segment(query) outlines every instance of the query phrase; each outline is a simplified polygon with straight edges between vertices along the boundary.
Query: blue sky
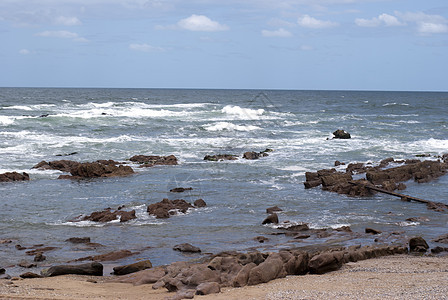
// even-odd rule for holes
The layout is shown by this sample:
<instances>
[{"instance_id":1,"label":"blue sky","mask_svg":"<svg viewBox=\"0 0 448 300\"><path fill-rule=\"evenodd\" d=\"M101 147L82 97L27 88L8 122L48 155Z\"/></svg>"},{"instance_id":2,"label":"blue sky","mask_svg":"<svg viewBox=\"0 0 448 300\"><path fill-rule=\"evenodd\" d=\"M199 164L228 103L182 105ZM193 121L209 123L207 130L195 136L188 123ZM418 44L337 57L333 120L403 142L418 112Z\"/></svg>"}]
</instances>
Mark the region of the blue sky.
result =
<instances>
[{"instance_id":1,"label":"blue sky","mask_svg":"<svg viewBox=\"0 0 448 300\"><path fill-rule=\"evenodd\" d=\"M448 91L448 2L444 0L244 0L237 1L195 0L186 1L165 0L0 0L0 86L190 88L322 89L351 90L425 90Z\"/></svg>"}]
</instances>

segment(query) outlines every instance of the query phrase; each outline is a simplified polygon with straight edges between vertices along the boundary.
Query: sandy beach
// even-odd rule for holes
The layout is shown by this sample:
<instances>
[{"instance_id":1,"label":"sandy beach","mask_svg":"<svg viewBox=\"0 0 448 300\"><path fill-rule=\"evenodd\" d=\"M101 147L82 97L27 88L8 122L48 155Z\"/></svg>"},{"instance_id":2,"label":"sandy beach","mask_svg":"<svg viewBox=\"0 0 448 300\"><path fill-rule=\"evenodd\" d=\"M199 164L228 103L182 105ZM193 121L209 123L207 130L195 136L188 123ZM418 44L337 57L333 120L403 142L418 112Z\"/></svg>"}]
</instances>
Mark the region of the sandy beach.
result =
<instances>
[{"instance_id":1,"label":"sandy beach","mask_svg":"<svg viewBox=\"0 0 448 300\"><path fill-rule=\"evenodd\" d=\"M195 299L299 299L448 299L448 256L438 257L426 257L406 255L395 255L345 264L340 270L321 275L290 276L263 284L239 288L223 288L221 293L204 296L195 296ZM176 293L169 293L163 288L154 291L150 285L134 286L130 284L107 282L111 277L69 276L34 279L0 280L0 299L163 299L171 297Z\"/></svg>"}]
</instances>

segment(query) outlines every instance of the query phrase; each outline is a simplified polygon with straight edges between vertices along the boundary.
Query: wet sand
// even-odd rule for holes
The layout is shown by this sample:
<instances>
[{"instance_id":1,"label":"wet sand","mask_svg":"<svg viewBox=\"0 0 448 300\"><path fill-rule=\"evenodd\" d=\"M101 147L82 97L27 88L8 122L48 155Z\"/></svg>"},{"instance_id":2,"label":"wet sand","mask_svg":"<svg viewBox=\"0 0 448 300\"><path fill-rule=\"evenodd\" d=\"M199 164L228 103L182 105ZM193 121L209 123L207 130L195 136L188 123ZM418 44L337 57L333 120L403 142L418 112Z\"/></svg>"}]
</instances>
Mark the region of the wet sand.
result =
<instances>
[{"instance_id":1,"label":"wet sand","mask_svg":"<svg viewBox=\"0 0 448 300\"><path fill-rule=\"evenodd\" d=\"M234 299L368 299L448 299L448 256L438 257L420 257L408 255L397 255L361 261L344 265L340 270L321 275L290 276L263 284L241 288L223 288L221 293L204 296L195 296L195 299L211 299L215 300ZM120 283L108 283L109 277L99 277L66 275L48 278L11 280L0 280L0 299L150 299L163 299L176 295L172 293L168 293L165 289L153 290L151 285L134 286L130 284Z\"/></svg>"}]
</instances>

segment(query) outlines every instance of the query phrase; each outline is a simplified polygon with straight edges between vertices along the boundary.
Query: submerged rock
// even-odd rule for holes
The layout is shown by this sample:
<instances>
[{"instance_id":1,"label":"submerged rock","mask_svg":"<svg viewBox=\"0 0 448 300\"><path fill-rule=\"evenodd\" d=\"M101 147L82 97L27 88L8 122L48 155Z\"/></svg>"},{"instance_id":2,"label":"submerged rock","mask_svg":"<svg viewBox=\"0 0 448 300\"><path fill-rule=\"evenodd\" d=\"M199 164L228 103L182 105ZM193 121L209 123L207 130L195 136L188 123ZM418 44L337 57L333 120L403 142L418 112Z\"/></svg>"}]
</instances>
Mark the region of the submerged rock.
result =
<instances>
[{"instance_id":1,"label":"submerged rock","mask_svg":"<svg viewBox=\"0 0 448 300\"><path fill-rule=\"evenodd\" d=\"M147 207L147 211L150 215L154 215L157 218L168 218L172 215L176 215L178 210L182 213L186 213L188 209L196 207L201 207L206 206L205 201L201 199L195 200L195 206L182 199L170 200L166 198L161 201L156 203L151 204Z\"/></svg>"}]
</instances>

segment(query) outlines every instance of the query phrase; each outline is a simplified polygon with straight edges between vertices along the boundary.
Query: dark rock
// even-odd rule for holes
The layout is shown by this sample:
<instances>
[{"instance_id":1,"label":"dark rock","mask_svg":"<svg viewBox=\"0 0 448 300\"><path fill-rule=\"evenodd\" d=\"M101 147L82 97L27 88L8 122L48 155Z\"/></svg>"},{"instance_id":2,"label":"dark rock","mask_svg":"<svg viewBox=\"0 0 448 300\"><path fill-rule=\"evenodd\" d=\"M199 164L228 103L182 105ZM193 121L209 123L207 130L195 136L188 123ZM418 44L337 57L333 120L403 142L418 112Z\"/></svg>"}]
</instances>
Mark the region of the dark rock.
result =
<instances>
[{"instance_id":1,"label":"dark rock","mask_svg":"<svg viewBox=\"0 0 448 300\"><path fill-rule=\"evenodd\" d=\"M426 241L421 237L414 237L409 240L409 248L410 252L426 252L429 247Z\"/></svg>"},{"instance_id":2,"label":"dark rock","mask_svg":"<svg viewBox=\"0 0 448 300\"><path fill-rule=\"evenodd\" d=\"M448 248L446 247L442 247L438 246L436 247L431 249L431 253L436 254L438 254L442 252L448 252Z\"/></svg>"},{"instance_id":3,"label":"dark rock","mask_svg":"<svg viewBox=\"0 0 448 300\"><path fill-rule=\"evenodd\" d=\"M178 188L174 188L170 190L170 192L177 193L179 193L192 190L194 189L191 187L187 188L179 187Z\"/></svg>"},{"instance_id":4,"label":"dark rock","mask_svg":"<svg viewBox=\"0 0 448 300\"><path fill-rule=\"evenodd\" d=\"M109 210L111 209L107 209L103 211L94 212L90 215L84 217L82 220L85 221L102 222L100 223L109 222L115 220L119 219L120 217L120 222L125 222L134 219L136 219L135 210L130 211L130 212L120 210L114 211Z\"/></svg>"},{"instance_id":5,"label":"dark rock","mask_svg":"<svg viewBox=\"0 0 448 300\"><path fill-rule=\"evenodd\" d=\"M23 181L27 181L30 179L28 174L24 172L22 174L15 172L5 172L7 173L0 174L0 182L4 182Z\"/></svg>"},{"instance_id":6,"label":"dark rock","mask_svg":"<svg viewBox=\"0 0 448 300\"><path fill-rule=\"evenodd\" d=\"M243 158L245 159L252 160L259 159L260 155L259 153L251 151L252 152L248 151L250 152L246 152L243 154Z\"/></svg>"},{"instance_id":7,"label":"dark rock","mask_svg":"<svg viewBox=\"0 0 448 300\"><path fill-rule=\"evenodd\" d=\"M72 153L62 154L58 154L55 156L70 156L78 154L78 152L70 152Z\"/></svg>"},{"instance_id":8,"label":"dark rock","mask_svg":"<svg viewBox=\"0 0 448 300\"><path fill-rule=\"evenodd\" d=\"M332 138L339 139L350 139L351 137L351 135L347 132L343 130L342 130L339 129L334 132L333 133L334 137Z\"/></svg>"},{"instance_id":9,"label":"dark rock","mask_svg":"<svg viewBox=\"0 0 448 300\"><path fill-rule=\"evenodd\" d=\"M34 258L34 262L41 262L45 260L46 260L46 256L45 256L41 253L37 253Z\"/></svg>"},{"instance_id":10,"label":"dark rock","mask_svg":"<svg viewBox=\"0 0 448 300\"><path fill-rule=\"evenodd\" d=\"M206 202L202 199L199 199L194 202L194 207L200 208L205 207L207 206Z\"/></svg>"},{"instance_id":11,"label":"dark rock","mask_svg":"<svg viewBox=\"0 0 448 300\"><path fill-rule=\"evenodd\" d=\"M277 212L283 211L282 209L277 206L272 206L274 207L270 207L266 209L266 213L271 214Z\"/></svg>"},{"instance_id":12,"label":"dark rock","mask_svg":"<svg viewBox=\"0 0 448 300\"><path fill-rule=\"evenodd\" d=\"M347 173L351 173L351 174L355 173L358 174L366 172L366 167L365 169L364 163L351 163L347 166L346 171Z\"/></svg>"},{"instance_id":13,"label":"dark rock","mask_svg":"<svg viewBox=\"0 0 448 300\"><path fill-rule=\"evenodd\" d=\"M306 239L310 237L310 235L306 234L299 234L295 236L294 235L294 239Z\"/></svg>"},{"instance_id":14,"label":"dark rock","mask_svg":"<svg viewBox=\"0 0 448 300\"><path fill-rule=\"evenodd\" d=\"M279 220L278 219L278 215L275 213L273 213L267 217L262 223L263 225L266 224L272 224L270 223L278 224Z\"/></svg>"},{"instance_id":15,"label":"dark rock","mask_svg":"<svg viewBox=\"0 0 448 300\"><path fill-rule=\"evenodd\" d=\"M0 267L0 274L4 274L6 271L4 268Z\"/></svg>"},{"instance_id":16,"label":"dark rock","mask_svg":"<svg viewBox=\"0 0 448 300\"><path fill-rule=\"evenodd\" d=\"M27 249L27 247L24 247L20 245L15 245L15 248L20 251Z\"/></svg>"},{"instance_id":17,"label":"dark rock","mask_svg":"<svg viewBox=\"0 0 448 300\"><path fill-rule=\"evenodd\" d=\"M176 212L172 210L178 210L185 214L189 208L193 208L193 206L189 203L182 199L170 200L166 198L160 202L151 204L147 207L147 211L150 215L154 215L157 218L169 218L171 210L175 214L177 213ZM200 203L202 202L198 202L198 206Z\"/></svg>"},{"instance_id":18,"label":"dark rock","mask_svg":"<svg viewBox=\"0 0 448 300\"><path fill-rule=\"evenodd\" d=\"M443 203L437 202L428 201L430 202L427 202L427 207L428 209L440 212L444 212L448 210L448 205L447 205Z\"/></svg>"},{"instance_id":19,"label":"dark rock","mask_svg":"<svg viewBox=\"0 0 448 300\"><path fill-rule=\"evenodd\" d=\"M41 271L41 275L45 277L50 277L54 276L74 274L77 275L82 275L103 276L103 264L96 262L91 263L76 265L60 265L51 267L47 269Z\"/></svg>"},{"instance_id":20,"label":"dark rock","mask_svg":"<svg viewBox=\"0 0 448 300\"><path fill-rule=\"evenodd\" d=\"M301 223L303 224L298 224L287 227L286 230L296 232L302 231L306 231L310 229L307 223Z\"/></svg>"},{"instance_id":21,"label":"dark rock","mask_svg":"<svg viewBox=\"0 0 448 300\"><path fill-rule=\"evenodd\" d=\"M74 237L70 238L64 241L76 244L85 243L83 244L90 243L91 241L90 237Z\"/></svg>"},{"instance_id":22,"label":"dark rock","mask_svg":"<svg viewBox=\"0 0 448 300\"><path fill-rule=\"evenodd\" d=\"M130 166L126 166L122 165L117 166L113 164L103 164L98 162L94 162L90 163L81 163L76 167L72 168L70 171L71 175L75 178L89 178L108 177L125 176L129 175L134 174L133 170Z\"/></svg>"},{"instance_id":23,"label":"dark rock","mask_svg":"<svg viewBox=\"0 0 448 300\"><path fill-rule=\"evenodd\" d=\"M222 290L220 290L220 285L216 282L206 282L198 285L196 289L196 295L206 295L211 294L218 293Z\"/></svg>"},{"instance_id":24,"label":"dark rock","mask_svg":"<svg viewBox=\"0 0 448 300\"><path fill-rule=\"evenodd\" d=\"M158 165L175 165L179 164L177 159L174 155L164 156L153 156L139 155L135 155L128 160L141 164L141 167L152 167Z\"/></svg>"},{"instance_id":25,"label":"dark rock","mask_svg":"<svg viewBox=\"0 0 448 300\"><path fill-rule=\"evenodd\" d=\"M371 228L366 228L365 231L365 233L371 234L375 235L383 233L382 232L378 230Z\"/></svg>"},{"instance_id":26,"label":"dark rock","mask_svg":"<svg viewBox=\"0 0 448 300\"><path fill-rule=\"evenodd\" d=\"M267 238L262 236L258 236L254 238L254 240L259 242L260 243L265 243L263 242L270 240Z\"/></svg>"},{"instance_id":27,"label":"dark rock","mask_svg":"<svg viewBox=\"0 0 448 300\"><path fill-rule=\"evenodd\" d=\"M44 277L40 275L35 273L29 272L28 272L21 274L20 277L25 279L34 278L40 278Z\"/></svg>"},{"instance_id":28,"label":"dark rock","mask_svg":"<svg viewBox=\"0 0 448 300\"><path fill-rule=\"evenodd\" d=\"M346 164L339 161L335 161L334 166L336 167L341 165L345 165Z\"/></svg>"},{"instance_id":29,"label":"dark rock","mask_svg":"<svg viewBox=\"0 0 448 300\"><path fill-rule=\"evenodd\" d=\"M0 239L0 244L7 244L12 243L12 240L6 239Z\"/></svg>"},{"instance_id":30,"label":"dark rock","mask_svg":"<svg viewBox=\"0 0 448 300\"><path fill-rule=\"evenodd\" d=\"M128 250L118 250L120 251L115 251L104 254L94 256L90 256L77 259L74 261L84 261L88 260L93 261L114 261L131 256L139 253L137 252L132 252Z\"/></svg>"},{"instance_id":31,"label":"dark rock","mask_svg":"<svg viewBox=\"0 0 448 300\"><path fill-rule=\"evenodd\" d=\"M322 180L321 179L317 179L319 180L309 181L304 182L304 185L306 189L313 188L318 186L322 184Z\"/></svg>"},{"instance_id":32,"label":"dark rock","mask_svg":"<svg viewBox=\"0 0 448 300\"><path fill-rule=\"evenodd\" d=\"M196 253L201 252L200 248L190 245L192 244L186 243L182 243L184 244L179 244L174 246L173 249L174 250L182 252Z\"/></svg>"},{"instance_id":33,"label":"dark rock","mask_svg":"<svg viewBox=\"0 0 448 300\"><path fill-rule=\"evenodd\" d=\"M116 275L124 275L128 274L133 273L147 269L152 268L152 263L148 260L143 260L145 261L140 261L135 263L123 266L118 266L113 268L115 276Z\"/></svg>"},{"instance_id":34,"label":"dark rock","mask_svg":"<svg viewBox=\"0 0 448 300\"><path fill-rule=\"evenodd\" d=\"M217 161L232 160L236 160L238 159L236 155L224 154L219 154L217 155L206 155L204 158L204 160L211 161Z\"/></svg>"}]
</instances>

